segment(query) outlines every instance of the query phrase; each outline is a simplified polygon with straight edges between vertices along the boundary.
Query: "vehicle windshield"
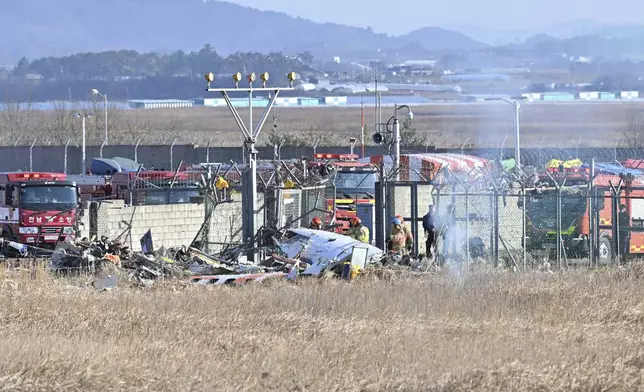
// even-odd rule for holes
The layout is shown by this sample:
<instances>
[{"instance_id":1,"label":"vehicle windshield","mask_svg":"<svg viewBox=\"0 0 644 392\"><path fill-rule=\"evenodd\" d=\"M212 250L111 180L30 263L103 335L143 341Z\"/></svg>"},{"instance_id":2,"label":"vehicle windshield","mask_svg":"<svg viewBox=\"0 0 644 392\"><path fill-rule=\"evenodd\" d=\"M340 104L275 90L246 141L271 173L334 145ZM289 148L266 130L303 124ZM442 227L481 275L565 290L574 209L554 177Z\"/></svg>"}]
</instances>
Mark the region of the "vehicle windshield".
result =
<instances>
[{"instance_id":1,"label":"vehicle windshield","mask_svg":"<svg viewBox=\"0 0 644 392\"><path fill-rule=\"evenodd\" d=\"M50 185L46 186L26 186L20 189L20 208L27 210L42 211L63 211L75 208L78 204L76 187L70 186L63 186Z\"/></svg>"},{"instance_id":2,"label":"vehicle windshield","mask_svg":"<svg viewBox=\"0 0 644 392\"><path fill-rule=\"evenodd\" d=\"M527 208L526 213L532 224L535 228L553 230L557 229L557 195L553 192L539 195L530 195L526 197ZM581 192L566 192L562 194L561 205L562 220L561 225L561 230L566 230L574 224L579 218L585 214L587 203L587 197Z\"/></svg>"},{"instance_id":3,"label":"vehicle windshield","mask_svg":"<svg viewBox=\"0 0 644 392\"><path fill-rule=\"evenodd\" d=\"M199 196L199 189L193 188L191 189L146 189L143 191L135 192L135 204L142 205L152 205L175 204L181 204L190 203L190 198Z\"/></svg>"},{"instance_id":4,"label":"vehicle windshield","mask_svg":"<svg viewBox=\"0 0 644 392\"><path fill-rule=\"evenodd\" d=\"M335 183L337 192L358 193L366 193L373 194L375 191L375 184L377 180L377 173L342 172L338 172Z\"/></svg>"}]
</instances>

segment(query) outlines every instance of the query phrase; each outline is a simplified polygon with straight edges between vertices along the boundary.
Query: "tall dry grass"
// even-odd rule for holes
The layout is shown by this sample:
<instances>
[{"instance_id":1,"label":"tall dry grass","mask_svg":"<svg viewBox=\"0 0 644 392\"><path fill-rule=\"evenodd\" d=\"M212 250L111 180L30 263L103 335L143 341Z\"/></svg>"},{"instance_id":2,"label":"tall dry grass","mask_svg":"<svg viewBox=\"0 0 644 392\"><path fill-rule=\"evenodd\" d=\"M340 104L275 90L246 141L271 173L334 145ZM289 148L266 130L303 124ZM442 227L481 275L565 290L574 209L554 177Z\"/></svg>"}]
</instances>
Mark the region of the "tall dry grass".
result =
<instances>
[{"instance_id":1,"label":"tall dry grass","mask_svg":"<svg viewBox=\"0 0 644 392\"><path fill-rule=\"evenodd\" d=\"M641 113L644 106L641 102L547 103L534 102L523 106L521 117L522 143L528 147L601 147L627 146L634 143L640 145L641 141L636 137L642 127ZM135 144L140 140L141 144L171 144L176 137L178 144L195 143L204 146L212 139L212 146L241 146L243 137L227 108L197 107L174 109L108 110L110 144ZM416 129L418 138L425 138L428 143L442 148L467 147L500 147L506 138L505 148L513 145L514 131L513 107L504 103L485 103L481 104L444 104L413 106L414 116L412 127ZM347 145L351 136L360 140L361 128L360 107L336 107L294 108L274 107L258 140L259 145L273 145L275 136L291 143L296 142L312 146L317 139L320 145ZM81 122L73 116L77 113L70 107L60 105L50 112L23 111L18 107L0 112L0 145L29 145L35 140L39 144L64 145L69 138L74 146L81 141ZM96 115L87 122L87 142L91 145L100 145L104 137L103 115ZM366 140L369 144L376 120L374 108L368 106L365 110ZM382 107L382 121L387 121L393 113L393 107ZM239 114L248 123L248 110L240 107ZM260 120L261 110L254 110L254 123ZM102 114L102 106L92 109L95 114ZM637 124L629 124L634 118ZM277 116L274 124L272 115Z\"/></svg>"},{"instance_id":2,"label":"tall dry grass","mask_svg":"<svg viewBox=\"0 0 644 392\"><path fill-rule=\"evenodd\" d=\"M122 288L109 292L98 292L70 281L16 279L0 283L0 389L19 391L135 391L231 390L320 391L495 391L549 390L566 391L631 391L643 388L644 350L644 268L640 265L623 269L566 272L553 275L534 273L521 274L484 270L470 272L457 270L420 277L383 280L366 277L350 284L337 281L301 281L297 284L273 283L237 288L206 288L169 283L145 292Z\"/></svg>"}]
</instances>

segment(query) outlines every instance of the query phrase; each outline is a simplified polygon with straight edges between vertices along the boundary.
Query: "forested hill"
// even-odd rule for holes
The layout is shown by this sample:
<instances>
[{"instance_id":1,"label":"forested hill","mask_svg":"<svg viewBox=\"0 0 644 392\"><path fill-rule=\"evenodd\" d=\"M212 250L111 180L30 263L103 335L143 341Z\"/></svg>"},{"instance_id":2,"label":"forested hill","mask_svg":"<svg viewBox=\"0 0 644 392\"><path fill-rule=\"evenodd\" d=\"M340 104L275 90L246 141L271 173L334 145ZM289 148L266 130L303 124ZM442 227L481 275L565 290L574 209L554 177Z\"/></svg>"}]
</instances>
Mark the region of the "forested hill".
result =
<instances>
[{"instance_id":1,"label":"forested hill","mask_svg":"<svg viewBox=\"0 0 644 392\"><path fill-rule=\"evenodd\" d=\"M459 33L436 28L428 33L399 37L392 37L367 29L327 23L322 24L276 12L257 10L226 2L195 0L31 0L27 1L5 1L0 16L0 64L13 64L23 57L34 58L69 55L73 53L128 49L144 52L165 52L197 50L207 43L212 45L223 55L239 52L284 52L290 54L308 51L319 57L339 56L346 57L372 56L379 50L421 55L427 51L447 48L466 49L481 47L480 43Z\"/></svg>"}]
</instances>

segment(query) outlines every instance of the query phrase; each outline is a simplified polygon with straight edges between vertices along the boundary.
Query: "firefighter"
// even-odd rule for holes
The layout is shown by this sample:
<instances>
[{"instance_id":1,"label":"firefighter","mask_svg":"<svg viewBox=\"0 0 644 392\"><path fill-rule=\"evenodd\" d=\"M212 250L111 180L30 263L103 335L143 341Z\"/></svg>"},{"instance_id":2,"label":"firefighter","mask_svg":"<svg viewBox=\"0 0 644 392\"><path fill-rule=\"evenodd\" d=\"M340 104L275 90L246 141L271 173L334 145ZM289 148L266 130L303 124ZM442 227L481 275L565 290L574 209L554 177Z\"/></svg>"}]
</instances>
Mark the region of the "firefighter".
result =
<instances>
[{"instance_id":1,"label":"firefighter","mask_svg":"<svg viewBox=\"0 0 644 392\"><path fill-rule=\"evenodd\" d=\"M411 232L410 228L405 225L404 224L404 219L401 214L397 214L396 213L395 218L399 219L401 223L403 232L405 236L406 247L408 251L411 251L413 244L413 236Z\"/></svg>"},{"instance_id":2,"label":"firefighter","mask_svg":"<svg viewBox=\"0 0 644 392\"><path fill-rule=\"evenodd\" d=\"M227 191L229 187L229 183L222 176L218 176L217 181L216 179L215 186L218 191L219 191L221 201L222 200L226 200L227 198Z\"/></svg>"},{"instance_id":3,"label":"firefighter","mask_svg":"<svg viewBox=\"0 0 644 392\"><path fill-rule=\"evenodd\" d=\"M357 217L353 217L350 222L350 227L346 234L348 236L354 239L364 243L369 243L369 231L366 227L362 225L361 219Z\"/></svg>"},{"instance_id":4,"label":"firefighter","mask_svg":"<svg viewBox=\"0 0 644 392\"><path fill-rule=\"evenodd\" d=\"M434 218L432 213L431 205L428 212L423 218L423 227L425 231L426 235L426 256L429 260L433 257L432 253L432 249L435 239L435 225Z\"/></svg>"},{"instance_id":5,"label":"firefighter","mask_svg":"<svg viewBox=\"0 0 644 392\"><path fill-rule=\"evenodd\" d=\"M291 189L295 187L295 183L293 181L290 177L290 176L285 180L284 184L284 188Z\"/></svg>"},{"instance_id":6,"label":"firefighter","mask_svg":"<svg viewBox=\"0 0 644 392\"><path fill-rule=\"evenodd\" d=\"M321 218L317 217L314 217L311 221L309 228L309 229L318 230L322 230L322 222Z\"/></svg>"},{"instance_id":7,"label":"firefighter","mask_svg":"<svg viewBox=\"0 0 644 392\"><path fill-rule=\"evenodd\" d=\"M405 233L402 220L400 218L394 217L392 220L392 226L389 237L389 249L395 252L399 253L403 255L407 255L408 249L412 247L406 243L408 243L406 234Z\"/></svg>"}]
</instances>

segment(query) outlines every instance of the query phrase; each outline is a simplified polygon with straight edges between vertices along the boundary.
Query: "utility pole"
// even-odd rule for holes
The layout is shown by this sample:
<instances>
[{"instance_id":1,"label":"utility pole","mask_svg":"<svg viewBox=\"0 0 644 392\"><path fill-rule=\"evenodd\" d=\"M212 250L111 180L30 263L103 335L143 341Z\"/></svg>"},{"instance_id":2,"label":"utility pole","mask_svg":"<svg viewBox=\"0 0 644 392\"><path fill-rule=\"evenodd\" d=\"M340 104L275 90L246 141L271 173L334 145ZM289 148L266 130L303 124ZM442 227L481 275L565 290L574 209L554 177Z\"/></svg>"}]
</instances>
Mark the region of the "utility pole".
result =
<instances>
[{"instance_id":1,"label":"utility pole","mask_svg":"<svg viewBox=\"0 0 644 392\"><path fill-rule=\"evenodd\" d=\"M396 181L400 181L400 140L401 142L400 133L400 126L399 121L396 114L393 120L393 130L392 135L393 133L394 151L394 170L396 170Z\"/></svg>"},{"instance_id":2,"label":"utility pole","mask_svg":"<svg viewBox=\"0 0 644 392\"><path fill-rule=\"evenodd\" d=\"M362 158L366 157L365 156L365 129L364 108L364 101L362 101L361 104L361 138Z\"/></svg>"},{"instance_id":3,"label":"utility pole","mask_svg":"<svg viewBox=\"0 0 644 392\"><path fill-rule=\"evenodd\" d=\"M410 122L413 118L413 113L408 105L394 105L395 111L394 109L393 124L393 131L392 133L394 145L394 162L396 173L396 181L400 181L400 145L401 141L400 126L398 115L398 110L405 108L408 110L407 118Z\"/></svg>"},{"instance_id":4,"label":"utility pole","mask_svg":"<svg viewBox=\"0 0 644 392\"><path fill-rule=\"evenodd\" d=\"M293 83L296 77L295 71L288 73L289 87L267 87L266 84L269 79L269 75L267 71L260 75L262 82L262 87L257 88L252 85L256 78L255 72L247 75L248 87L239 87L243 75L238 72L232 76L236 88L210 88L211 83L215 80L214 74L210 73L204 76L207 82L206 92L220 92L244 137L244 150L248 165L247 169L244 173L242 181L242 195L243 215L242 230L244 243L252 247L256 229L255 215L257 211L257 191L256 158L258 152L255 147L260 132L278 96L281 91L294 90ZM239 92L244 91L249 92L249 123L247 127L227 93L232 92ZM258 123L253 127L252 108L252 98L255 91L262 91L273 92L262 114ZM252 252L253 261L257 262L257 252Z\"/></svg>"}]
</instances>

